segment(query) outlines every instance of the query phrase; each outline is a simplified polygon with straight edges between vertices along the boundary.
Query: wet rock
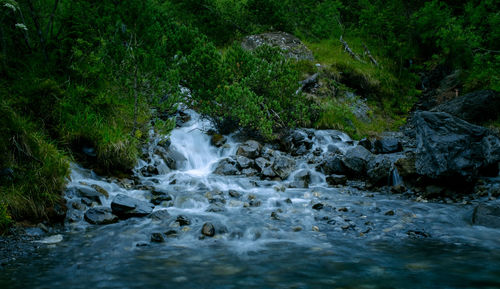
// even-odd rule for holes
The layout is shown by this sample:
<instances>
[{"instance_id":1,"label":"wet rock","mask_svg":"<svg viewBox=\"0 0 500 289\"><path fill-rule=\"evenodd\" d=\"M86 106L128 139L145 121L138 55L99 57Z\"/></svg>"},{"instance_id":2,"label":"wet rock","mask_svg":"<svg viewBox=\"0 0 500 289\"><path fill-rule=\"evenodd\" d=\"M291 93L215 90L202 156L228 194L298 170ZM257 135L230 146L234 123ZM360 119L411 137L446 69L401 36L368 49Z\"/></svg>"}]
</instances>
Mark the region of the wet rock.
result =
<instances>
[{"instance_id":1,"label":"wet rock","mask_svg":"<svg viewBox=\"0 0 500 289\"><path fill-rule=\"evenodd\" d=\"M392 210L390 210L386 212L385 211L384 215L389 216L394 216L395 214L396 213Z\"/></svg>"},{"instance_id":2,"label":"wet rock","mask_svg":"<svg viewBox=\"0 0 500 289\"><path fill-rule=\"evenodd\" d=\"M373 146L372 142L368 139L366 138L364 138L358 142L358 145L365 147L367 150L372 151L373 147Z\"/></svg>"},{"instance_id":3,"label":"wet rock","mask_svg":"<svg viewBox=\"0 0 500 289\"><path fill-rule=\"evenodd\" d=\"M165 232L165 236L167 236L167 238L173 238L177 237L178 232L175 230L167 230L169 231Z\"/></svg>"},{"instance_id":4,"label":"wet rock","mask_svg":"<svg viewBox=\"0 0 500 289\"><path fill-rule=\"evenodd\" d=\"M293 178L295 183L300 183L304 185L300 187L304 187L307 188L311 181L311 173L309 170L306 169L302 170L301 170L296 173Z\"/></svg>"},{"instance_id":5,"label":"wet rock","mask_svg":"<svg viewBox=\"0 0 500 289\"><path fill-rule=\"evenodd\" d=\"M265 168L270 167L272 163L269 160L262 157L260 157L255 160L255 164L259 171L262 172Z\"/></svg>"},{"instance_id":6,"label":"wet rock","mask_svg":"<svg viewBox=\"0 0 500 289\"><path fill-rule=\"evenodd\" d=\"M367 163L367 170L366 168L367 175L371 183L375 185L385 185L389 184L389 179L391 172L393 168L393 163L400 157L396 155L377 155Z\"/></svg>"},{"instance_id":7,"label":"wet rock","mask_svg":"<svg viewBox=\"0 0 500 289\"><path fill-rule=\"evenodd\" d=\"M347 151L342 159L342 162L345 167L349 169L350 172L358 176L363 174L364 176L367 164L373 157L372 153L363 147L359 145L353 148L352 148ZM336 172L331 172L334 173Z\"/></svg>"},{"instance_id":8,"label":"wet rock","mask_svg":"<svg viewBox=\"0 0 500 289\"><path fill-rule=\"evenodd\" d=\"M124 219L132 217L141 217L149 215L153 210L154 206L147 202L136 199L123 194L119 194L112 200L111 207L113 214L117 215L119 218Z\"/></svg>"},{"instance_id":9,"label":"wet rock","mask_svg":"<svg viewBox=\"0 0 500 289\"><path fill-rule=\"evenodd\" d=\"M236 161L230 158L225 158L220 161L217 166L214 172L214 174L223 175L236 175L240 173L236 165Z\"/></svg>"},{"instance_id":10,"label":"wet rock","mask_svg":"<svg viewBox=\"0 0 500 289\"><path fill-rule=\"evenodd\" d=\"M201 231L202 235L209 237L213 237L215 234L215 228L213 224L208 222L204 224Z\"/></svg>"},{"instance_id":11,"label":"wet rock","mask_svg":"<svg viewBox=\"0 0 500 289\"><path fill-rule=\"evenodd\" d=\"M229 194L230 197L235 198L240 198L241 195L242 194L234 190L229 190L228 194Z\"/></svg>"},{"instance_id":12,"label":"wet rock","mask_svg":"<svg viewBox=\"0 0 500 289\"><path fill-rule=\"evenodd\" d=\"M148 166L142 168L141 170L141 174L146 177L154 176L159 174L159 172L158 168L152 165L148 165Z\"/></svg>"},{"instance_id":13,"label":"wet rock","mask_svg":"<svg viewBox=\"0 0 500 289\"><path fill-rule=\"evenodd\" d=\"M416 175L417 173L415 165L416 157L415 153L413 152L408 152L403 156L395 161L394 165L397 169L400 176L404 178Z\"/></svg>"},{"instance_id":14,"label":"wet rock","mask_svg":"<svg viewBox=\"0 0 500 289\"><path fill-rule=\"evenodd\" d=\"M236 154L242 156L252 159L258 158L261 152L262 146L262 145L256 141L252 140L249 140L239 146L237 151Z\"/></svg>"},{"instance_id":15,"label":"wet rock","mask_svg":"<svg viewBox=\"0 0 500 289\"><path fill-rule=\"evenodd\" d=\"M175 170L182 168L187 159L184 155L177 151L174 147L170 146L167 150L160 150L158 149L154 152L158 155L163 159L165 163L170 169Z\"/></svg>"},{"instance_id":16,"label":"wet rock","mask_svg":"<svg viewBox=\"0 0 500 289\"><path fill-rule=\"evenodd\" d=\"M221 147L226 143L227 139L223 136L219 134L213 134L211 138L211 144L216 147Z\"/></svg>"},{"instance_id":17,"label":"wet rock","mask_svg":"<svg viewBox=\"0 0 500 289\"><path fill-rule=\"evenodd\" d=\"M276 177L278 176L274 170L273 170L271 166L268 166L263 169L261 173L261 176L265 178L271 178Z\"/></svg>"},{"instance_id":18,"label":"wet rock","mask_svg":"<svg viewBox=\"0 0 500 289\"><path fill-rule=\"evenodd\" d=\"M291 132L289 136L282 138L281 143L281 147L284 151L289 153L294 156L303 155L307 153L311 149L313 145L313 141L309 137L307 133L301 130L296 130Z\"/></svg>"},{"instance_id":19,"label":"wet rock","mask_svg":"<svg viewBox=\"0 0 500 289\"><path fill-rule=\"evenodd\" d=\"M170 215L166 209L162 209L162 210L155 211L149 215L149 219L150 218L153 220L159 221L163 221L169 219L170 217Z\"/></svg>"},{"instance_id":20,"label":"wet rock","mask_svg":"<svg viewBox=\"0 0 500 289\"><path fill-rule=\"evenodd\" d=\"M378 154L385 154L398 152L402 151L402 145L401 143L398 139L394 138L382 138L384 139L379 139L375 140L374 145L374 152Z\"/></svg>"},{"instance_id":21,"label":"wet rock","mask_svg":"<svg viewBox=\"0 0 500 289\"><path fill-rule=\"evenodd\" d=\"M406 192L406 187L403 185L393 185L395 186L391 186L391 193L396 194L401 194L405 192Z\"/></svg>"},{"instance_id":22,"label":"wet rock","mask_svg":"<svg viewBox=\"0 0 500 289\"><path fill-rule=\"evenodd\" d=\"M225 212L227 211L225 207L223 205L217 204L211 204L206 210L206 212L210 212L219 213Z\"/></svg>"},{"instance_id":23,"label":"wet rock","mask_svg":"<svg viewBox=\"0 0 500 289\"><path fill-rule=\"evenodd\" d=\"M278 213L273 211L271 214L271 219L276 220L280 220L280 216L279 218Z\"/></svg>"},{"instance_id":24,"label":"wet rock","mask_svg":"<svg viewBox=\"0 0 500 289\"><path fill-rule=\"evenodd\" d=\"M144 241L140 241L136 243L136 247L145 247L149 246L149 243Z\"/></svg>"},{"instance_id":25,"label":"wet rock","mask_svg":"<svg viewBox=\"0 0 500 289\"><path fill-rule=\"evenodd\" d=\"M96 184L92 184L91 187L98 192L103 196L107 198L109 197L109 194L105 189L100 186Z\"/></svg>"},{"instance_id":26,"label":"wet rock","mask_svg":"<svg viewBox=\"0 0 500 289\"><path fill-rule=\"evenodd\" d=\"M163 193L161 194L157 194L153 195L151 199L151 203L155 205L159 205L164 202L172 201L173 199L173 198L170 194L161 192Z\"/></svg>"},{"instance_id":27,"label":"wet rock","mask_svg":"<svg viewBox=\"0 0 500 289\"><path fill-rule=\"evenodd\" d=\"M255 163L254 161L246 157L242 156L236 156L236 161L240 169L244 169L252 167Z\"/></svg>"},{"instance_id":28,"label":"wet rock","mask_svg":"<svg viewBox=\"0 0 500 289\"><path fill-rule=\"evenodd\" d=\"M478 175L480 171L485 171L492 170L491 174L498 174L498 168L497 164L500 160L500 139L488 130L481 126L474 125L445 113L439 112L416 112L411 120L416 129L417 152L415 165L417 173L435 179L446 177L454 177L458 181L463 181L465 177L469 177Z\"/></svg>"},{"instance_id":29,"label":"wet rock","mask_svg":"<svg viewBox=\"0 0 500 289\"><path fill-rule=\"evenodd\" d=\"M79 197L85 198L93 202L97 202L95 203L101 204L100 196L101 197L103 195L94 189L88 187L84 187L82 186L83 187L78 187L76 188L76 192Z\"/></svg>"},{"instance_id":30,"label":"wet rock","mask_svg":"<svg viewBox=\"0 0 500 289\"><path fill-rule=\"evenodd\" d=\"M289 188L309 188L308 183L304 182L306 181L301 180L299 181L293 181L290 183L288 185Z\"/></svg>"},{"instance_id":31,"label":"wet rock","mask_svg":"<svg viewBox=\"0 0 500 289\"><path fill-rule=\"evenodd\" d=\"M476 206L474 210L472 218L472 224L477 225L488 227L495 228L500 228L500 205L479 204L481 205Z\"/></svg>"},{"instance_id":32,"label":"wet rock","mask_svg":"<svg viewBox=\"0 0 500 289\"><path fill-rule=\"evenodd\" d=\"M327 147L327 151L332 154L338 154L338 155L342 154L342 152L339 147L333 144L329 144ZM321 156L321 150L319 150L320 153L318 154L315 153L315 155L319 156L320 154ZM315 150L316 153L318 150Z\"/></svg>"},{"instance_id":33,"label":"wet rock","mask_svg":"<svg viewBox=\"0 0 500 289\"><path fill-rule=\"evenodd\" d=\"M482 90L473 92L463 95L441 104L431 109L431 111L448 113L454 116L469 122L479 124L489 120L496 120L500 115L500 94L492 90Z\"/></svg>"},{"instance_id":34,"label":"wet rock","mask_svg":"<svg viewBox=\"0 0 500 289\"><path fill-rule=\"evenodd\" d=\"M274 172L283 180L287 178L295 169L295 164L296 166L295 160L291 158L283 156L278 156L280 157L277 157L272 166Z\"/></svg>"},{"instance_id":35,"label":"wet rock","mask_svg":"<svg viewBox=\"0 0 500 289\"><path fill-rule=\"evenodd\" d=\"M333 186L340 185L345 185L347 182L347 177L344 175L339 175L333 174L326 177L326 181L329 185Z\"/></svg>"},{"instance_id":36,"label":"wet rock","mask_svg":"<svg viewBox=\"0 0 500 289\"><path fill-rule=\"evenodd\" d=\"M254 176L258 174L258 171L252 168L246 168L248 169L244 169L240 172L243 174L247 176Z\"/></svg>"},{"instance_id":37,"label":"wet rock","mask_svg":"<svg viewBox=\"0 0 500 289\"><path fill-rule=\"evenodd\" d=\"M341 156L337 155L333 155L326 158L326 159L321 165L320 163L319 167L325 175L337 174L342 175L346 173L346 169L343 163Z\"/></svg>"},{"instance_id":38,"label":"wet rock","mask_svg":"<svg viewBox=\"0 0 500 289\"><path fill-rule=\"evenodd\" d=\"M410 230L406 232L409 237L413 239L417 239L430 238L431 236L430 234L423 231L411 230Z\"/></svg>"},{"instance_id":39,"label":"wet rock","mask_svg":"<svg viewBox=\"0 0 500 289\"><path fill-rule=\"evenodd\" d=\"M258 47L263 45L267 45L280 48L282 50L285 57L300 60L313 60L314 58L312 52L296 37L290 34L283 32L271 32L255 35L251 35L244 38L241 45L244 49L252 51Z\"/></svg>"},{"instance_id":40,"label":"wet rock","mask_svg":"<svg viewBox=\"0 0 500 289\"><path fill-rule=\"evenodd\" d=\"M107 207L94 207L96 208L91 208L85 212L85 213L84 217L87 222L91 224L101 225L110 224L118 222L118 218L117 216L113 214L111 209Z\"/></svg>"},{"instance_id":41,"label":"wet rock","mask_svg":"<svg viewBox=\"0 0 500 289\"><path fill-rule=\"evenodd\" d=\"M316 203L318 204L315 204L311 207L315 210L319 210L323 209L324 205L321 203Z\"/></svg>"},{"instance_id":42,"label":"wet rock","mask_svg":"<svg viewBox=\"0 0 500 289\"><path fill-rule=\"evenodd\" d=\"M74 210L70 210L66 215L66 219L68 222L75 223L81 221L84 215L81 211Z\"/></svg>"},{"instance_id":43,"label":"wet rock","mask_svg":"<svg viewBox=\"0 0 500 289\"><path fill-rule=\"evenodd\" d=\"M157 232L156 233L152 233L150 238L151 242L157 243L161 243L165 242L165 240L162 234Z\"/></svg>"},{"instance_id":44,"label":"wet rock","mask_svg":"<svg viewBox=\"0 0 500 289\"><path fill-rule=\"evenodd\" d=\"M176 221L179 225L180 226L186 226L191 224L191 221L188 219L189 218L183 215L179 215L178 217L177 215Z\"/></svg>"}]
</instances>

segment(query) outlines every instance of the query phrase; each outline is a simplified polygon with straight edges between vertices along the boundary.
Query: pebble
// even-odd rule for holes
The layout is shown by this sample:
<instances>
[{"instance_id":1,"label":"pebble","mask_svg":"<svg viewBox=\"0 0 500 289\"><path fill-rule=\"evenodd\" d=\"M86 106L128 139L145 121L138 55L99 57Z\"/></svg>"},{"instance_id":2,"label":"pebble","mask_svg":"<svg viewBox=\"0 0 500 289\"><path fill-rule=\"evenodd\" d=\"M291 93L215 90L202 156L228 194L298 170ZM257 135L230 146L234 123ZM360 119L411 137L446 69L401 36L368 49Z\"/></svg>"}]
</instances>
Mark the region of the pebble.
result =
<instances>
[{"instance_id":1,"label":"pebble","mask_svg":"<svg viewBox=\"0 0 500 289\"><path fill-rule=\"evenodd\" d=\"M319 232L320 231L318 226L313 226L312 229L312 231Z\"/></svg>"},{"instance_id":2,"label":"pebble","mask_svg":"<svg viewBox=\"0 0 500 289\"><path fill-rule=\"evenodd\" d=\"M323 209L324 205L322 203L319 203L315 204L311 207L316 210L320 210Z\"/></svg>"},{"instance_id":3,"label":"pebble","mask_svg":"<svg viewBox=\"0 0 500 289\"><path fill-rule=\"evenodd\" d=\"M205 223L202 228L201 232L204 236L213 237L215 234L215 228L213 224L211 223Z\"/></svg>"}]
</instances>

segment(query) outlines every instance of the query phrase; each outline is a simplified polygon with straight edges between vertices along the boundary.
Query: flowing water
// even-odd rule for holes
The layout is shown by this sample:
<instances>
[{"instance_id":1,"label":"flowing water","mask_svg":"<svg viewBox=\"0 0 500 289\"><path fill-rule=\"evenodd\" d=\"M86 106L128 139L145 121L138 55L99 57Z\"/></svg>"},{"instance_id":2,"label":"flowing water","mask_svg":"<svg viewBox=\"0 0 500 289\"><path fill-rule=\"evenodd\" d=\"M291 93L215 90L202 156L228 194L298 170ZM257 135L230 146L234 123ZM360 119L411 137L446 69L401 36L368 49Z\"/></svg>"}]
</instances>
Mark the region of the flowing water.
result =
<instances>
[{"instance_id":1,"label":"flowing water","mask_svg":"<svg viewBox=\"0 0 500 289\"><path fill-rule=\"evenodd\" d=\"M121 193L143 200L151 198L149 188L170 193L173 199L155 207L155 211L167 209L169 217L158 219L148 217L134 218L103 226L91 225L83 220L68 224L60 242L42 246L35 256L19 259L0 270L0 288L314 288L500 288L500 231L470 224L473 206L459 204L421 203L399 196L361 190L353 183L349 186L332 188L326 184L324 175L314 171L306 158L297 160L297 170L285 181L261 180L253 177L216 175L212 173L218 161L235 153L239 143L229 137L225 146L218 148L210 145L210 137L204 133L211 126L193 114L192 120L171 133L171 148L186 158L177 163L178 169L172 171L154 153L155 140L148 152L148 161L141 161L136 170L139 186L127 188L117 182L102 178L74 164L69 188L97 184L109 192L109 198L102 198L103 206L109 206L114 196ZM313 148L326 153L332 144L343 151L353 144L346 135L332 131L315 131ZM305 169L313 171L308 189L285 188L297 172ZM201 228L208 221L215 226L216 236L201 238ZM153 232L170 232L164 243L149 242ZM142 168L154 164L160 174L145 177L140 174ZM175 220L179 214L191 220L188 226L180 226ZM394 170L390 181L396 185L402 181ZM68 202L74 201L72 196L68 194Z\"/></svg>"}]
</instances>

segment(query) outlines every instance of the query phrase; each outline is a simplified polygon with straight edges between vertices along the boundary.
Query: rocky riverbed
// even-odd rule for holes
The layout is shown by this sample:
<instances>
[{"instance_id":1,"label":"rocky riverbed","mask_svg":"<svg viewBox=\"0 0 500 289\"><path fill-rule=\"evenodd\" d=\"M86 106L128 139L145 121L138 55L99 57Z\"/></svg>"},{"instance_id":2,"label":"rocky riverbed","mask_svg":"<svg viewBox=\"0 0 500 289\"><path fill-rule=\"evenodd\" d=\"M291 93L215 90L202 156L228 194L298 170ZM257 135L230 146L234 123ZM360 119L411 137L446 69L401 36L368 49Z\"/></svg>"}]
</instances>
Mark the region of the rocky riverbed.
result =
<instances>
[{"instance_id":1,"label":"rocky riverbed","mask_svg":"<svg viewBox=\"0 0 500 289\"><path fill-rule=\"evenodd\" d=\"M4 265L0 272L0 287L5 288L75 288L102 287L139 288L165 285L186 288L295 287L299 288L360 287L370 284L370 288L475 287L481 284L497 288L500 259L500 214L498 198L498 138L486 129L463 121L443 112L419 112L412 117L410 133L387 133L378 138L354 141L340 131L303 129L292 131L278 143L267 144L238 135L223 136L211 133L211 125L189 110L168 140L154 135L132 177L126 179L104 178L74 164L66 195L68 209L64 229L33 228L23 242L4 243L10 251L27 253L2 257Z\"/></svg>"}]
</instances>

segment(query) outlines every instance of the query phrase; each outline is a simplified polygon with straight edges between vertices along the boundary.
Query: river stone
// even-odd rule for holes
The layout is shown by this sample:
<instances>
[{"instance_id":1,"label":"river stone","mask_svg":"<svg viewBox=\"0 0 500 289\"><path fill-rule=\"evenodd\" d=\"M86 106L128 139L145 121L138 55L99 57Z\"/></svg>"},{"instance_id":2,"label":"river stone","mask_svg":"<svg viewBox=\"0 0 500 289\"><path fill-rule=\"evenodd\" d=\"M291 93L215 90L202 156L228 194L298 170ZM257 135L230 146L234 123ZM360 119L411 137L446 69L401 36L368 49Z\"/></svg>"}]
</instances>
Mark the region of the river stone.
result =
<instances>
[{"instance_id":1,"label":"river stone","mask_svg":"<svg viewBox=\"0 0 500 289\"><path fill-rule=\"evenodd\" d=\"M178 215L176 219L176 221L180 226L184 226L192 224L190 223L192 222L188 219L189 218L183 215Z\"/></svg>"},{"instance_id":2,"label":"river stone","mask_svg":"<svg viewBox=\"0 0 500 289\"><path fill-rule=\"evenodd\" d=\"M156 232L151 234L151 239L150 237L151 242L160 243L166 242L165 241L164 237L162 233L161 233Z\"/></svg>"},{"instance_id":3,"label":"river stone","mask_svg":"<svg viewBox=\"0 0 500 289\"><path fill-rule=\"evenodd\" d=\"M225 158L220 161L217 166L214 172L214 174L223 175L235 175L240 173L240 172L237 168L236 163L233 159L229 158Z\"/></svg>"},{"instance_id":4,"label":"river stone","mask_svg":"<svg viewBox=\"0 0 500 289\"><path fill-rule=\"evenodd\" d=\"M490 169L494 171L493 174L498 173L498 169L497 164L500 160L500 139L487 129L483 127L471 124L463 120L446 113L440 112L416 112L412 118L412 122L416 129L416 137L417 145L415 166L418 174L424 175L436 179L443 177L457 177L460 181L464 177L477 176L481 170Z\"/></svg>"},{"instance_id":5,"label":"river stone","mask_svg":"<svg viewBox=\"0 0 500 289\"><path fill-rule=\"evenodd\" d=\"M256 167L261 171L262 171L267 167L271 166L271 162L269 160L262 157L260 157L256 159L255 162Z\"/></svg>"},{"instance_id":6,"label":"river stone","mask_svg":"<svg viewBox=\"0 0 500 289\"><path fill-rule=\"evenodd\" d=\"M490 90L482 90L473 92L463 95L441 104L431 109L431 111L448 113L463 120L474 123L482 123L489 120L496 120L500 115L500 93Z\"/></svg>"},{"instance_id":7,"label":"river stone","mask_svg":"<svg viewBox=\"0 0 500 289\"><path fill-rule=\"evenodd\" d=\"M281 147L285 152L289 153L294 156L303 155L309 151L313 147L313 142L305 131L299 130L294 130L287 136L281 139Z\"/></svg>"},{"instance_id":8,"label":"river stone","mask_svg":"<svg viewBox=\"0 0 500 289\"><path fill-rule=\"evenodd\" d=\"M369 179L372 184L377 185L387 185L391 172L393 168L393 163L401 156L395 155L377 155L369 161L367 165L367 174Z\"/></svg>"},{"instance_id":9,"label":"river stone","mask_svg":"<svg viewBox=\"0 0 500 289\"><path fill-rule=\"evenodd\" d=\"M153 195L153 197L151 199L151 203L155 205L159 205L164 202L167 201L172 201L173 199L171 195L167 193L162 193L164 194L159 194Z\"/></svg>"},{"instance_id":10,"label":"river stone","mask_svg":"<svg viewBox=\"0 0 500 289\"><path fill-rule=\"evenodd\" d=\"M269 167L266 167L262 170L261 175L262 177L266 177L271 178L278 176L274 170L273 170L271 166L267 166Z\"/></svg>"},{"instance_id":11,"label":"river stone","mask_svg":"<svg viewBox=\"0 0 500 289\"><path fill-rule=\"evenodd\" d=\"M239 146L236 153L238 155L253 159L257 158L260 154L261 153L262 145L256 141L252 140L249 140Z\"/></svg>"},{"instance_id":12,"label":"river stone","mask_svg":"<svg viewBox=\"0 0 500 289\"><path fill-rule=\"evenodd\" d=\"M79 197L85 198L93 202L95 202L99 204L101 204L100 196L101 198L102 194L97 191L96 190L89 187L85 187L81 186L83 187L76 187L76 192Z\"/></svg>"},{"instance_id":13,"label":"river stone","mask_svg":"<svg viewBox=\"0 0 500 289\"><path fill-rule=\"evenodd\" d=\"M500 206L496 205L481 204L474 208L472 219L472 224L477 225L488 227L495 228L500 228Z\"/></svg>"},{"instance_id":14,"label":"river stone","mask_svg":"<svg viewBox=\"0 0 500 289\"><path fill-rule=\"evenodd\" d=\"M109 193L103 188L100 186L96 184L92 184L91 187L102 195L107 198L109 197Z\"/></svg>"},{"instance_id":15,"label":"river stone","mask_svg":"<svg viewBox=\"0 0 500 289\"><path fill-rule=\"evenodd\" d=\"M241 169L245 169L250 167L254 165L254 161L244 156L238 156L240 155L236 156L236 161L238 165Z\"/></svg>"},{"instance_id":16,"label":"river stone","mask_svg":"<svg viewBox=\"0 0 500 289\"><path fill-rule=\"evenodd\" d=\"M347 151L342 159L342 162L345 167L349 169L349 171L357 175L364 175L365 173L367 163L373 158L372 153L362 146L357 146L352 148Z\"/></svg>"},{"instance_id":17,"label":"river stone","mask_svg":"<svg viewBox=\"0 0 500 289\"><path fill-rule=\"evenodd\" d=\"M141 217L149 215L153 210L154 206L147 202L136 199L123 194L118 194L113 200L111 204L111 208L113 213L122 219L126 219L132 217Z\"/></svg>"},{"instance_id":18,"label":"river stone","mask_svg":"<svg viewBox=\"0 0 500 289\"><path fill-rule=\"evenodd\" d=\"M113 214L111 209L107 207L94 207L96 208L91 208L85 212L85 213L84 217L87 222L91 224L102 225L115 223L119 220L117 216Z\"/></svg>"},{"instance_id":19,"label":"river stone","mask_svg":"<svg viewBox=\"0 0 500 289\"><path fill-rule=\"evenodd\" d=\"M295 164L296 164L294 159L284 156L281 156L277 157L272 166L273 170L280 178L284 180L285 179L295 170Z\"/></svg>"},{"instance_id":20,"label":"river stone","mask_svg":"<svg viewBox=\"0 0 500 289\"><path fill-rule=\"evenodd\" d=\"M221 147L226 143L227 139L223 136L220 134L213 134L211 138L211 145L212 145L216 147Z\"/></svg>"},{"instance_id":21,"label":"river stone","mask_svg":"<svg viewBox=\"0 0 500 289\"><path fill-rule=\"evenodd\" d=\"M305 185L303 187L307 188L309 184L311 181L311 173L309 170L305 169L298 171L294 176L294 182L301 182Z\"/></svg>"},{"instance_id":22,"label":"river stone","mask_svg":"<svg viewBox=\"0 0 500 289\"><path fill-rule=\"evenodd\" d=\"M170 217L170 215L166 209L161 209L163 210L159 210L155 211L149 215L149 219L150 218L153 220L159 221L163 221L169 219Z\"/></svg>"},{"instance_id":23,"label":"river stone","mask_svg":"<svg viewBox=\"0 0 500 289\"><path fill-rule=\"evenodd\" d=\"M377 154L384 154L393 153L397 152L402 151L402 147L401 143L398 139L394 138L382 138L384 139L379 139L375 140L374 145L374 152Z\"/></svg>"},{"instance_id":24,"label":"river stone","mask_svg":"<svg viewBox=\"0 0 500 289\"><path fill-rule=\"evenodd\" d=\"M328 175L331 174L344 174L346 173L346 169L342 161L342 160L341 156L337 155L332 155L334 156L328 156L324 162L319 166L323 173Z\"/></svg>"},{"instance_id":25,"label":"river stone","mask_svg":"<svg viewBox=\"0 0 500 289\"><path fill-rule=\"evenodd\" d=\"M208 222L203 225L201 232L204 236L213 237L215 234L215 228L213 224Z\"/></svg>"},{"instance_id":26,"label":"river stone","mask_svg":"<svg viewBox=\"0 0 500 289\"><path fill-rule=\"evenodd\" d=\"M252 51L263 45L269 45L267 46L277 47L281 49L282 53L285 57L300 60L314 60L312 52L296 37L290 34L283 32L269 32L256 35L251 35L244 38L241 44L244 49Z\"/></svg>"},{"instance_id":27,"label":"river stone","mask_svg":"<svg viewBox=\"0 0 500 289\"><path fill-rule=\"evenodd\" d=\"M339 175L333 174L326 177L326 181L329 185L333 186L338 185L345 185L347 182L347 177L344 175Z\"/></svg>"},{"instance_id":28,"label":"river stone","mask_svg":"<svg viewBox=\"0 0 500 289\"><path fill-rule=\"evenodd\" d=\"M417 174L415 164L416 156L414 152L406 152L405 155L398 159L394 164L395 168L397 168L399 175L404 178L407 177L412 176Z\"/></svg>"},{"instance_id":29,"label":"river stone","mask_svg":"<svg viewBox=\"0 0 500 289\"><path fill-rule=\"evenodd\" d=\"M372 151L373 147L373 146L372 142L368 139L366 138L364 138L358 142L358 145L365 147L367 150Z\"/></svg>"},{"instance_id":30,"label":"river stone","mask_svg":"<svg viewBox=\"0 0 500 289\"><path fill-rule=\"evenodd\" d=\"M182 168L184 163L188 160L187 159L186 157L171 146L166 150L165 150L159 147L155 152L157 154L163 159L165 163L170 169L175 170Z\"/></svg>"}]
</instances>

